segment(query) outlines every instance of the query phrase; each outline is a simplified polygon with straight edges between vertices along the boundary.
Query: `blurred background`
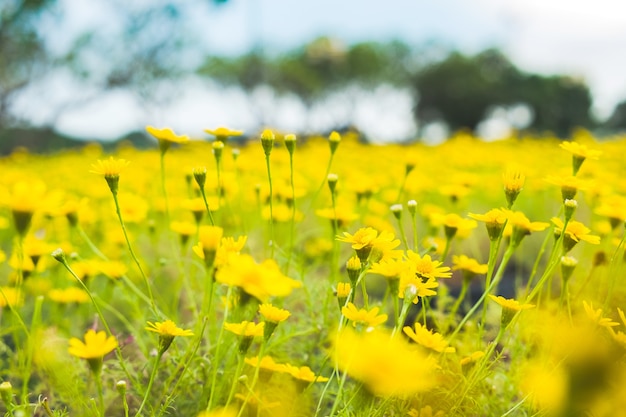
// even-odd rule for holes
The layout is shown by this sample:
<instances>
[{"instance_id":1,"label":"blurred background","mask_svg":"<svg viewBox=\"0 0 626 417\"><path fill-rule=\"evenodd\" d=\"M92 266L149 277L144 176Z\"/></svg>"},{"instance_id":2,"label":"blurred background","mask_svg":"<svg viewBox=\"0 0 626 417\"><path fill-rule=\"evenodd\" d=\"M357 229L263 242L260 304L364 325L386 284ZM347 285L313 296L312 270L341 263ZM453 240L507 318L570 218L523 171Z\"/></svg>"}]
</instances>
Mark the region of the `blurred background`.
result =
<instances>
[{"instance_id":1,"label":"blurred background","mask_svg":"<svg viewBox=\"0 0 626 417\"><path fill-rule=\"evenodd\" d=\"M315 0L1 0L0 5L0 152L6 153L18 145L41 151L96 140L111 142L126 138L139 146L150 141L143 132L146 124L170 128L195 138L204 138L203 129L224 125L254 135L262 126L302 134L355 128L370 143L419 140L435 144L459 129L468 129L491 141L518 131L567 138L575 127L585 127L601 138L626 130L626 5L622 0L532 0L503 2L498 0L385 0Z\"/></svg>"}]
</instances>

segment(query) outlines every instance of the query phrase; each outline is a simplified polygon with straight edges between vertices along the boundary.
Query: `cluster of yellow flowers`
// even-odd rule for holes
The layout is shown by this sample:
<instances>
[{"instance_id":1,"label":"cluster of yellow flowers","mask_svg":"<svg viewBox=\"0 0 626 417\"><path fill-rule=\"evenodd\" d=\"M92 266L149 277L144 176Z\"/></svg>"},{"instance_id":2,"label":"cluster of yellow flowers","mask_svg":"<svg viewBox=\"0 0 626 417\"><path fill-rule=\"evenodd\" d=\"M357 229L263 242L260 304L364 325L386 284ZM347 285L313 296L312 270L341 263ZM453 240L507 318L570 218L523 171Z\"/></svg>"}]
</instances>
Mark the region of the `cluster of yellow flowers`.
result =
<instances>
[{"instance_id":1,"label":"cluster of yellow flowers","mask_svg":"<svg viewBox=\"0 0 626 417\"><path fill-rule=\"evenodd\" d=\"M523 138L486 144L462 132L436 148L419 144L374 146L360 144L352 132L302 140L267 129L247 144L242 132L226 128L207 129L211 143L148 125L147 131L155 140L154 150L138 150L123 144L110 156L97 145L45 157L18 152L0 160L0 315L6 360L0 387L4 409L11 415L32 415L34 394L50 393L51 401L39 405L52 413L66 406L72 415L162 415L169 409L191 416L392 415L435 416L539 414L546 415L618 415L624 404L626 341L624 303L626 192L625 138L599 143L582 130L570 141ZM16 396L11 383L21 384L21 396Z\"/></svg>"}]
</instances>

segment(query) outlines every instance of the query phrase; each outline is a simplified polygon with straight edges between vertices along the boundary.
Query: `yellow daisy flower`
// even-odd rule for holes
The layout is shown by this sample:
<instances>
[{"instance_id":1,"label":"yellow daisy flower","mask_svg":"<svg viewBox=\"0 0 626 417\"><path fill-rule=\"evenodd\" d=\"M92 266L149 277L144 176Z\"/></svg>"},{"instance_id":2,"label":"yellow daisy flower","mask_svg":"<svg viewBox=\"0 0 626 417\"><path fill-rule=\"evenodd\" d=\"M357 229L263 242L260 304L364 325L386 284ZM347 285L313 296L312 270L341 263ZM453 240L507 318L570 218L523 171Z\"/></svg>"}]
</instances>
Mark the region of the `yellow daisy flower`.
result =
<instances>
[{"instance_id":1,"label":"yellow daisy flower","mask_svg":"<svg viewBox=\"0 0 626 417\"><path fill-rule=\"evenodd\" d=\"M362 325L368 328L377 326L386 322L388 317L387 314L378 314L380 310L377 306L369 310L363 309L359 309L351 302L342 308L341 312L346 318L352 321L353 326Z\"/></svg>"},{"instance_id":2,"label":"yellow daisy flower","mask_svg":"<svg viewBox=\"0 0 626 417\"><path fill-rule=\"evenodd\" d=\"M441 334L429 330L424 326L417 322L414 325L414 329L409 326L403 327L403 332L412 340L422 346L440 353L455 353L455 347L450 347Z\"/></svg>"},{"instance_id":3,"label":"yellow daisy flower","mask_svg":"<svg viewBox=\"0 0 626 417\"><path fill-rule=\"evenodd\" d=\"M118 346L118 342L114 336L107 336L105 331L101 331L97 332L90 328L84 335L84 342L77 338L71 338L69 341L69 353L74 356L86 359L96 359L101 358L112 351Z\"/></svg>"}]
</instances>

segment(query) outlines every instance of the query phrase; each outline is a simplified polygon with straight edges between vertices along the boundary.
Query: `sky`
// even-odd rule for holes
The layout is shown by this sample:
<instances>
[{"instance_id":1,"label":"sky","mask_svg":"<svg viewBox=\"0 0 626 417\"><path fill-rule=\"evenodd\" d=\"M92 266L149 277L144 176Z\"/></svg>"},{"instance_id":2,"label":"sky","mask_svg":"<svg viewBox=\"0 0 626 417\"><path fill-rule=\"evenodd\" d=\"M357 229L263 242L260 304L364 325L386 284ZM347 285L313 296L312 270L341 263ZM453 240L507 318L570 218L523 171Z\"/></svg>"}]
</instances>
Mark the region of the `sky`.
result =
<instances>
[{"instance_id":1,"label":"sky","mask_svg":"<svg viewBox=\"0 0 626 417\"><path fill-rule=\"evenodd\" d=\"M623 0L506 0L315 0L231 0L223 6L204 5L200 7L192 0L184 0L189 4L186 26L196 34L198 43L205 50L220 55L238 55L259 44L271 53L296 47L320 36L330 36L347 44L362 41L383 41L398 39L415 46L433 42L471 54L490 47L500 47L522 70L547 74L560 73L582 78L588 83L594 96L594 113L601 118L607 118L616 104L626 98L626 5ZM187 78L179 82L175 99L159 108L146 109L132 94L115 91L54 116L54 125L61 133L95 139L111 139L149 124L170 127L193 136L202 136L202 129L225 125L235 128L256 129L253 105L260 103L272 104L277 110L273 123L282 130L298 130L303 127L323 130L347 117L340 104L346 97L338 97L325 108L317 108L310 114L292 97L276 98L261 89L252 102L236 89L220 89L199 79ZM415 135L416 126L411 118L412 97L405 91L385 87L356 93L358 104L351 114L364 131L384 141ZM69 97L85 92L89 88L63 74L54 74L24 96L17 105L19 112L37 123L49 123L54 107ZM64 28L54 40L60 50L77 34L95 25L103 25L115 29L113 0L60 0L64 11Z\"/></svg>"}]
</instances>

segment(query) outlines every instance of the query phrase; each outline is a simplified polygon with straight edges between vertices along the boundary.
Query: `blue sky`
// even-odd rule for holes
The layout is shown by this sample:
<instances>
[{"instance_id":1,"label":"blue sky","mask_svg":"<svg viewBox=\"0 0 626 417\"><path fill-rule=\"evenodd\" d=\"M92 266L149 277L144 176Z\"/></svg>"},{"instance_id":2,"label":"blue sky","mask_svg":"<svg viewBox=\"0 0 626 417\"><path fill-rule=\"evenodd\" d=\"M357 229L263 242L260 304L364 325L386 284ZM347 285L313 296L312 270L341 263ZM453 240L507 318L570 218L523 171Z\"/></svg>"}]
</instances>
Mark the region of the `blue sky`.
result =
<instances>
[{"instance_id":1,"label":"blue sky","mask_svg":"<svg viewBox=\"0 0 626 417\"><path fill-rule=\"evenodd\" d=\"M608 116L616 103L626 98L626 5L623 0L423 0L316 0L231 0L222 7L191 0L182 0L189 5L185 18L185 28L194 33L200 49L189 57L200 57L206 52L230 55L242 54L258 41L269 53L292 48L324 34L345 43L368 40L383 41L396 38L416 46L430 42L472 53L494 46L502 48L521 69L547 74L564 73L585 79L592 89L595 98L594 111L601 117ZM116 120L98 131L97 137L107 139L148 124L167 125L194 135L200 135L203 127L229 125L235 128L251 129L255 126L250 111L251 102L235 90L221 91L192 79L181 80L178 100L163 108L142 109L136 98L122 92L111 93L62 115L54 124L60 131L77 136L93 135L93 126ZM355 110L373 133L403 136L411 135L416 128L410 118L410 99L405 92L382 90L359 95L359 108ZM64 27L55 40L61 49L73 37L94 24L115 30L115 2L111 0L60 0L64 15ZM58 73L52 83L43 81L38 90L20 101L18 110L35 122L44 122L50 117L48 107L86 88ZM344 109L322 110L307 118L303 116L303 109L290 97L271 102L283 115L274 121L281 129L296 129L306 121L314 128L324 129L327 125L337 122L330 113L339 114ZM375 129L370 118L375 114L387 125L386 129ZM266 104L273 100L266 91L259 91L255 100ZM375 105L379 102L399 104L388 114ZM158 0L131 0L133 4Z\"/></svg>"}]
</instances>

